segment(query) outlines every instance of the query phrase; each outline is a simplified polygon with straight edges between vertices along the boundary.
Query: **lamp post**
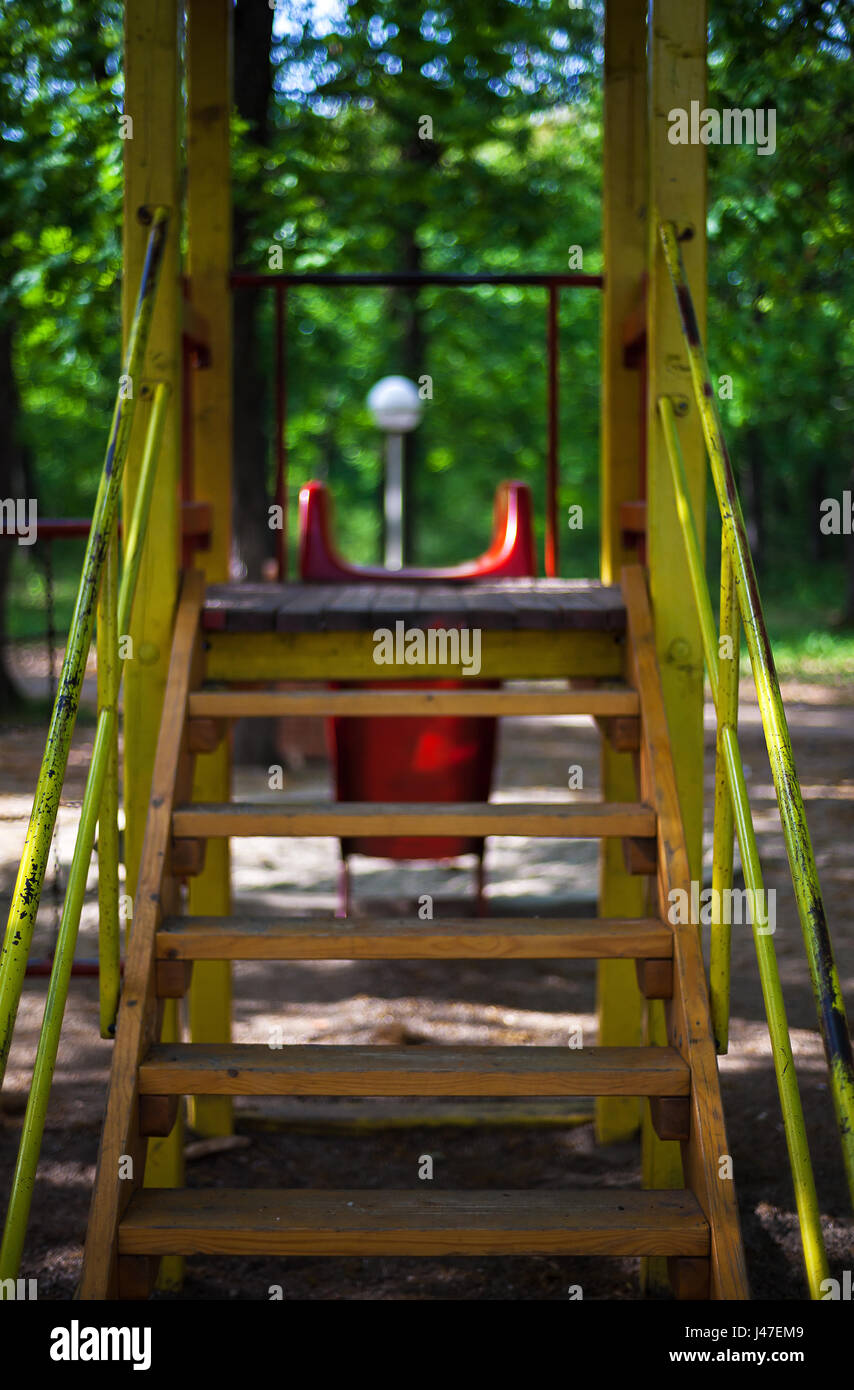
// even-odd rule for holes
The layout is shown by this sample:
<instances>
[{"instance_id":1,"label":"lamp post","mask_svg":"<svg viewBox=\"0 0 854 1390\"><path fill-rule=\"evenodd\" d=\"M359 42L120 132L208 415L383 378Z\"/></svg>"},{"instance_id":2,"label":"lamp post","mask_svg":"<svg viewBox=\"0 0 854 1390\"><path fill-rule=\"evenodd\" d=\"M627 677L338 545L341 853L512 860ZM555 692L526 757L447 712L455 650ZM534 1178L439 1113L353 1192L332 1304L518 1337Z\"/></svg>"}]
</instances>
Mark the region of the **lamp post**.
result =
<instances>
[{"instance_id":1,"label":"lamp post","mask_svg":"<svg viewBox=\"0 0 854 1390\"><path fill-rule=\"evenodd\" d=\"M385 528L385 567L390 570L401 570L404 561L403 548L404 486L403 465L403 435L415 429L420 421L423 407L416 384L403 376L388 376L377 382L368 394L367 402L378 427L386 433L384 510Z\"/></svg>"}]
</instances>

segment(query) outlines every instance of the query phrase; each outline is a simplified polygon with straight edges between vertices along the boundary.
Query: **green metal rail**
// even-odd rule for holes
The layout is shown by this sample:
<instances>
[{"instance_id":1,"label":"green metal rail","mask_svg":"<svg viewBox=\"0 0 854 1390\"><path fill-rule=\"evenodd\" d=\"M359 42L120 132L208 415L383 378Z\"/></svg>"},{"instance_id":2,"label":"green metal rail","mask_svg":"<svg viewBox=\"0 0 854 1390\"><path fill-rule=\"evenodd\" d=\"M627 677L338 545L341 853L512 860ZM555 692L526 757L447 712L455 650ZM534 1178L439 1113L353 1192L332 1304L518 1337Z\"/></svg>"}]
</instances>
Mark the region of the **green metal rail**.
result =
<instances>
[{"instance_id":1,"label":"green metal rail","mask_svg":"<svg viewBox=\"0 0 854 1390\"><path fill-rule=\"evenodd\" d=\"M677 431L672 399L663 396L658 403L693 589L699 613L704 653L717 720L717 745L713 889L732 885L733 825L737 833L745 883L751 895L753 932L802 1238L806 1272L812 1299L821 1298L821 1282L829 1276L817 1197L776 954L768 921L760 860L736 730L738 679L738 642L734 642L732 656L718 660L722 644L715 624ZM727 1049L719 1033L721 1026L728 1027L730 926L720 920L723 898L713 898L710 968L710 1001L719 1052ZM721 637L734 637L731 573L722 572Z\"/></svg>"},{"instance_id":2,"label":"green metal rail","mask_svg":"<svg viewBox=\"0 0 854 1390\"><path fill-rule=\"evenodd\" d=\"M157 206L150 215L151 227L124 367L124 378L131 378L131 396L119 389L63 665L0 961L0 1083L5 1073L87 660L100 590L101 652L113 646L99 688L98 722L50 979L37 1053L0 1251L0 1279L16 1278L27 1224L96 827L103 809L115 827L118 770L115 756L121 671L116 638L128 629L144 542L158 454L169 399L165 383L142 386L142 374L169 220L168 210ZM103 880L102 902L115 895L115 914L107 913L108 930L101 929L101 1031L111 1036L118 1002L120 970L118 929L109 930L110 920L118 921L118 839L102 828L99 846L99 880ZM117 514L124 465L128 452L136 397L151 398L140 477L125 548L125 561L119 592L115 583Z\"/></svg>"},{"instance_id":3,"label":"green metal rail","mask_svg":"<svg viewBox=\"0 0 854 1390\"><path fill-rule=\"evenodd\" d=\"M849 1189L854 1204L854 1062L843 1001L782 699L733 472L722 430L675 225L667 222L659 227L665 259L674 288L699 413L722 519L721 620L719 633L715 628L696 529L685 485L672 400L666 396L658 402L703 636L704 651L717 714L717 749L713 885L731 881L732 819L734 815L747 886L761 887L761 877L737 741L738 659L738 606L746 637L828 1067ZM808 1264L818 1210L804 1228L803 1213L813 1205L814 1187L798 1154L803 1150L809 1165L802 1111L788 1079L794 1070L789 1045L775 1062ZM710 985L718 1046L725 1049L729 999L729 935L720 924L713 925ZM757 937L760 971L772 1038L788 1034L776 962L768 934ZM724 638L731 640L732 657L719 666L718 657ZM724 806L725 781L731 816Z\"/></svg>"}]
</instances>

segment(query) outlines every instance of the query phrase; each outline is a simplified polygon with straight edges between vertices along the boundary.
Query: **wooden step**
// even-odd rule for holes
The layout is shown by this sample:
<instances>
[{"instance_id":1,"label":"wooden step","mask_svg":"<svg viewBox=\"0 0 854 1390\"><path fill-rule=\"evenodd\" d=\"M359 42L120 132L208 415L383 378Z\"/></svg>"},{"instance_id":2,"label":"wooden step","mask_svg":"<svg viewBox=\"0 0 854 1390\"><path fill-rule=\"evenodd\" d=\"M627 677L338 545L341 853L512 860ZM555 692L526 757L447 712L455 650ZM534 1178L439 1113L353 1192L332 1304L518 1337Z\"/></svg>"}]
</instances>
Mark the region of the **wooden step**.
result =
<instances>
[{"instance_id":1,"label":"wooden step","mask_svg":"<svg viewBox=\"0 0 854 1390\"><path fill-rule=\"evenodd\" d=\"M553 691L479 690L340 690L298 691L276 690L204 690L191 693L189 700L189 713L192 718L222 718L302 716L574 716L611 717L636 716L640 713L638 694L629 687Z\"/></svg>"},{"instance_id":2,"label":"wooden step","mask_svg":"<svg viewBox=\"0 0 854 1390\"><path fill-rule=\"evenodd\" d=\"M450 1098L446 1097L390 1097L326 1098L320 1097L272 1098L265 1096L255 1104L248 1102L240 1108L240 1134L289 1132L321 1135L338 1134L356 1135L429 1128L470 1130L524 1128L528 1129L567 1128L594 1123L596 1097L525 1098L511 1097Z\"/></svg>"},{"instance_id":3,"label":"wooden step","mask_svg":"<svg viewBox=\"0 0 854 1390\"><path fill-rule=\"evenodd\" d=\"M141 1188L134 1194L119 1227L118 1248L122 1255L321 1255L344 1256L545 1254L632 1256L650 1255L703 1257L709 1254L709 1229L695 1197L688 1191L583 1190L579 1191L351 1191L192 1189Z\"/></svg>"},{"instance_id":4,"label":"wooden step","mask_svg":"<svg viewBox=\"0 0 854 1390\"><path fill-rule=\"evenodd\" d=\"M165 919L157 936L157 957L166 960L238 960L471 959L494 958L537 959L672 959L672 928L656 919L450 919L439 921L334 919L330 918L283 919L194 916Z\"/></svg>"},{"instance_id":5,"label":"wooden step","mask_svg":"<svg viewBox=\"0 0 854 1390\"><path fill-rule=\"evenodd\" d=\"M685 1097L690 1093L690 1073L678 1052L668 1047L597 1047L485 1046L295 1045L273 1048L264 1044L222 1045L164 1043L153 1046L139 1068L140 1095L501 1096L596 1096L603 1095Z\"/></svg>"},{"instance_id":6,"label":"wooden step","mask_svg":"<svg viewBox=\"0 0 854 1390\"><path fill-rule=\"evenodd\" d=\"M192 803L177 806L173 815L173 834L177 837L300 836L508 836L597 838L602 837L650 837L655 834L656 816L649 806L631 803L576 802L530 803L360 803L244 803Z\"/></svg>"}]
</instances>

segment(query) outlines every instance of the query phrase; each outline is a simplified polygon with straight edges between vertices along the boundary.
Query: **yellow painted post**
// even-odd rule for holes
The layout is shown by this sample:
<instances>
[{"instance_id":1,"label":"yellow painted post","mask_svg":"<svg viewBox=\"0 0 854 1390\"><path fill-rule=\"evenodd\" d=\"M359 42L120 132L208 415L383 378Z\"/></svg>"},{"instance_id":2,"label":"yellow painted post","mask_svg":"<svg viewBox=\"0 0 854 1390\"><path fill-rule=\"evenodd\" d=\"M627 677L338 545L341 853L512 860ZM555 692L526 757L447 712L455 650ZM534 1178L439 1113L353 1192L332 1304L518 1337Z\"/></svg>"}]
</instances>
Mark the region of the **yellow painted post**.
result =
<instances>
[{"instance_id":1,"label":"yellow painted post","mask_svg":"<svg viewBox=\"0 0 854 1390\"><path fill-rule=\"evenodd\" d=\"M646 111L646 0L609 0L606 13L604 88L603 242L605 274L602 347L601 576L603 583L618 583L621 567L634 557L623 544L619 504L641 497L641 374L624 363L623 332L627 317L638 305L646 259L646 153L644 136ZM597 973L598 1040L600 1045L631 1046L641 1042L642 1002L632 961L601 961ZM625 872L620 841L604 840L600 848L600 916L641 916L644 908L644 880ZM598 1097L595 1104L596 1139L603 1144L630 1137L640 1124L641 1102L633 1097ZM638 793L631 754L615 753L603 738L601 758L602 795L606 800L635 801Z\"/></svg>"},{"instance_id":2,"label":"yellow painted post","mask_svg":"<svg viewBox=\"0 0 854 1390\"><path fill-rule=\"evenodd\" d=\"M198 552L195 561L211 583L228 580L231 537L232 445L231 232L229 121L231 81L231 5L228 0L189 0L187 47L187 181L188 267L191 303L206 320L211 365L193 374L192 388L192 427L195 498L211 504L212 530L210 549ZM192 1041L202 1043L229 1042L231 1025L231 968L228 962L195 962L189 998L189 1021ZM203 873L190 881L189 908L191 914L226 915L230 910L229 841L209 841ZM197 756L193 793L195 801L224 801L230 799L230 749L226 739L213 753ZM230 1097L194 1097L190 1103L190 1122L197 1132L206 1136L228 1135L234 1129Z\"/></svg>"},{"instance_id":3,"label":"yellow painted post","mask_svg":"<svg viewBox=\"0 0 854 1390\"><path fill-rule=\"evenodd\" d=\"M648 339L649 357L647 416L648 456L648 560L657 649L692 877L701 877L703 786L703 656L699 623L684 552L657 403L660 394L684 398L683 452L691 504L696 518L705 517L706 456L667 266L661 248L657 222L669 219L692 234L684 246L684 257L701 333L705 330L706 276L706 165L704 144L671 144L669 112L678 108L690 113L691 101L706 105L706 0L654 0L650 36L650 179Z\"/></svg>"},{"instance_id":4,"label":"yellow painted post","mask_svg":"<svg viewBox=\"0 0 854 1390\"><path fill-rule=\"evenodd\" d=\"M642 1041L642 997L638 986L634 960L599 961L597 968L597 994L598 1042L600 1046L638 1046ZM644 879L625 872L621 840L603 840L600 847L599 915L603 917L638 917L644 914ZM595 1104L595 1132L598 1143L612 1143L628 1138L637 1131L641 1118L641 1101L634 1097L597 1097ZM601 757L601 772L604 800L635 802L639 798L631 754L615 753L603 738Z\"/></svg>"},{"instance_id":5,"label":"yellow painted post","mask_svg":"<svg viewBox=\"0 0 854 1390\"><path fill-rule=\"evenodd\" d=\"M647 552L657 651L692 880L702 881L703 747L704 666L701 634L672 489L669 462L656 405L661 394L685 398L685 466L694 516L705 517L706 458L668 272L660 247L658 224L665 217L692 234L685 248L686 263L702 331L705 321L706 283L706 172L705 145L671 143L671 111L682 110L690 114L692 101L705 107L706 85L707 16L705 0L651 0L648 52L649 86L648 300L647 305L648 388L647 407L648 471ZM678 1145L657 1140L647 1116L643 1136L643 1185L663 1189L683 1185ZM646 1291L667 1286L664 1260L645 1260L642 1277ZM648 1009L648 1042L666 1041L662 1003L651 1002Z\"/></svg>"},{"instance_id":6,"label":"yellow painted post","mask_svg":"<svg viewBox=\"0 0 854 1390\"><path fill-rule=\"evenodd\" d=\"M147 359L147 371L169 385L170 396L151 507L151 522L141 563L138 598L130 626L132 656L126 662L124 689L124 781L126 892L135 894L167 668L178 587L181 365L180 206L178 154L179 74L179 17L177 0L126 0L125 15L124 115L132 117L132 137L124 141L123 320L126 332L133 310L132 296L139 279L143 241L136 218L141 207L161 202L173 213ZM169 1138L150 1144L145 1182L154 1186L180 1186L183 1182L183 1124L180 1116ZM130 518L141 469L141 446L152 404L140 399L124 483L124 518ZM175 1256L161 1261L160 1287L179 1287L184 1262ZM177 1037L178 1013L175 1000L166 1002L163 1038L167 1042ZM138 393L143 383L134 381L131 388Z\"/></svg>"},{"instance_id":7,"label":"yellow painted post","mask_svg":"<svg viewBox=\"0 0 854 1390\"><path fill-rule=\"evenodd\" d=\"M624 364L623 332L629 315L639 307L647 255L646 206L647 193L645 131L647 79L646 70L646 0L609 0L606 8L603 129L603 255L605 276L602 323L602 462L600 478L601 512L601 567L603 583L618 584L622 566L637 558L623 543L619 511L621 502L638 500L641 494L641 458L640 419L642 372Z\"/></svg>"}]
</instances>

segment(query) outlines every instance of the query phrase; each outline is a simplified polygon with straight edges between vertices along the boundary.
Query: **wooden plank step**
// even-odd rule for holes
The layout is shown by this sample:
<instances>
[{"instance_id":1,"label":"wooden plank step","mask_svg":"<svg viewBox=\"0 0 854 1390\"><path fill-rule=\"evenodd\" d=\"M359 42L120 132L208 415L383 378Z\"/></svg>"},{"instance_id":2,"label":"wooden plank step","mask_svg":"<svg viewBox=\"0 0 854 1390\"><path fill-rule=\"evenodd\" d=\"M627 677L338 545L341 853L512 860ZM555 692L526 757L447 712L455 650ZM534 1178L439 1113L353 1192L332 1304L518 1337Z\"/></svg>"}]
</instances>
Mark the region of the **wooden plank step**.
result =
<instances>
[{"instance_id":1,"label":"wooden plank step","mask_svg":"<svg viewBox=\"0 0 854 1390\"><path fill-rule=\"evenodd\" d=\"M650 837L655 834L656 816L649 806L630 803L576 802L532 803L355 803L196 803L177 806L173 815L173 833L176 837L297 836L482 836L493 835L546 837Z\"/></svg>"},{"instance_id":2,"label":"wooden plank step","mask_svg":"<svg viewBox=\"0 0 854 1390\"><path fill-rule=\"evenodd\" d=\"M672 928L656 919L452 919L432 921L313 918L297 919L194 916L165 918L157 937L157 956L161 959L196 960L238 960L471 959L494 958L533 959L672 959Z\"/></svg>"},{"instance_id":3,"label":"wooden plank step","mask_svg":"<svg viewBox=\"0 0 854 1390\"><path fill-rule=\"evenodd\" d=\"M707 1256L709 1249L709 1229L693 1193L685 1191L580 1190L572 1191L341 1191L142 1188L133 1195L119 1228L118 1246L120 1254L308 1255L344 1256L542 1254L631 1256L654 1255Z\"/></svg>"},{"instance_id":4,"label":"wooden plank step","mask_svg":"<svg viewBox=\"0 0 854 1390\"><path fill-rule=\"evenodd\" d=\"M592 1123L595 1115L595 1097L506 1098L362 1097L358 1098L264 1097L241 1104L238 1114L238 1128L241 1133L261 1132L340 1133L346 1134L375 1133L387 1130L434 1128L470 1129L499 1128L568 1128Z\"/></svg>"},{"instance_id":5,"label":"wooden plank step","mask_svg":"<svg viewBox=\"0 0 854 1390\"><path fill-rule=\"evenodd\" d=\"M159 1095L526 1096L530 1097L602 1095L684 1097L690 1094L690 1072L677 1051L668 1047L601 1047L484 1046L290 1045L276 1049L263 1044L195 1044L165 1043L153 1045L138 1070L140 1095Z\"/></svg>"},{"instance_id":6,"label":"wooden plank step","mask_svg":"<svg viewBox=\"0 0 854 1390\"><path fill-rule=\"evenodd\" d=\"M329 691L233 690L199 691L192 693L189 700L189 717L224 718L302 716L554 716L629 717L639 715L639 700L635 690L625 687L580 690L544 691L486 690L334 690Z\"/></svg>"}]
</instances>

